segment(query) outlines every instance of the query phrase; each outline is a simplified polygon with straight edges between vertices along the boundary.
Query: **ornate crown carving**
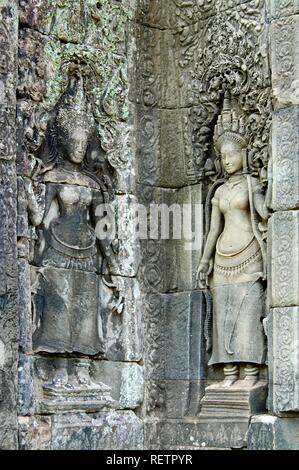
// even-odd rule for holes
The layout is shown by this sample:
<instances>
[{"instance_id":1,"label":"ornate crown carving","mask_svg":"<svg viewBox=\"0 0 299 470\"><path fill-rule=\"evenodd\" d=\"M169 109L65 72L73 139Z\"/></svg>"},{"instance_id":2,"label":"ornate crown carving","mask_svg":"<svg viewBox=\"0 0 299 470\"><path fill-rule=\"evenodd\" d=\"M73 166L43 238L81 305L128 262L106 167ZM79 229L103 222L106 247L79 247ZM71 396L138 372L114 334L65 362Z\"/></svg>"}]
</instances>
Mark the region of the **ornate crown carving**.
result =
<instances>
[{"instance_id":1,"label":"ornate crown carving","mask_svg":"<svg viewBox=\"0 0 299 470\"><path fill-rule=\"evenodd\" d=\"M229 93L225 94L223 109L221 114L218 118L217 123L215 127L214 134L214 144L217 151L220 152L222 144L227 141L231 141L236 142L243 148L247 147L249 141L245 125L245 120L243 116L238 115L237 111L232 108L231 99Z\"/></svg>"},{"instance_id":2,"label":"ornate crown carving","mask_svg":"<svg viewBox=\"0 0 299 470\"><path fill-rule=\"evenodd\" d=\"M63 130L68 131L79 127L84 128L87 132L91 132L95 125L93 117L85 96L82 75L75 75L70 78L67 90L62 97L59 105L56 117L56 125Z\"/></svg>"}]
</instances>

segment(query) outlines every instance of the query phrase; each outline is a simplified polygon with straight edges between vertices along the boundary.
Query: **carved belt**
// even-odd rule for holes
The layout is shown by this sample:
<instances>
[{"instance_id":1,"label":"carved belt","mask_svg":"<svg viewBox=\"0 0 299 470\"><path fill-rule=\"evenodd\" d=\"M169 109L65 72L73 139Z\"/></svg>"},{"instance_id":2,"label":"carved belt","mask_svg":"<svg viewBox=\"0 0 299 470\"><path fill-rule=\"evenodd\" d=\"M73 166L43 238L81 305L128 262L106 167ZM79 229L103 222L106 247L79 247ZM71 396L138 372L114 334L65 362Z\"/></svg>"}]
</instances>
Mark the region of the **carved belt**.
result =
<instances>
[{"instance_id":1,"label":"carved belt","mask_svg":"<svg viewBox=\"0 0 299 470\"><path fill-rule=\"evenodd\" d=\"M59 239L55 233L53 226L51 226L50 229L49 244L57 251L67 256L74 258L80 259L84 259L89 258L95 255L97 250L95 243L96 240L94 236L91 244L87 247L77 247L66 244L65 242Z\"/></svg>"},{"instance_id":2,"label":"carved belt","mask_svg":"<svg viewBox=\"0 0 299 470\"><path fill-rule=\"evenodd\" d=\"M218 248L218 244L217 243L215 259L214 271L220 274L227 276L231 276L242 273L246 269L248 265L254 262L260 261L262 259L262 255L260 247L254 236L250 243L241 251L237 253L228 255L221 253Z\"/></svg>"}]
</instances>

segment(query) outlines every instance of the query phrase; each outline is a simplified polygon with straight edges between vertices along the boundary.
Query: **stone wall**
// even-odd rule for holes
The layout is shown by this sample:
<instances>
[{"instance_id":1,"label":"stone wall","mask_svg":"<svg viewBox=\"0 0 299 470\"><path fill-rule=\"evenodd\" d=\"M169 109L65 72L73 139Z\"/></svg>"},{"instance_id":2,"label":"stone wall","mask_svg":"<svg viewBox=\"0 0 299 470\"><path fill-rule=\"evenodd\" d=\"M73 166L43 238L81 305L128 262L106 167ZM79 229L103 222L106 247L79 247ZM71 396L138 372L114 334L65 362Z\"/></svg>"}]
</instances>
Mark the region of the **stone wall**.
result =
<instances>
[{"instance_id":1,"label":"stone wall","mask_svg":"<svg viewBox=\"0 0 299 470\"><path fill-rule=\"evenodd\" d=\"M17 158L18 191L19 301L20 328L18 391L19 445L21 449L79 449L143 448L143 425L137 414L143 400L142 333L142 306L137 276L139 261L139 247L130 237L130 208L136 199L135 162L136 157L133 115L128 95L133 53L136 47L130 35L131 26L135 13L135 3L130 1L42 1L20 1L19 10L19 73L17 89L17 133L18 137ZM116 213L128 212L125 222L127 238L117 243L117 262L111 271L119 300L123 299L122 310L117 313L110 310L111 290L102 281L101 270L96 275L70 269L47 268L47 275L64 285L70 298L64 297L69 307L94 308L88 298L96 295L102 323L104 345L100 354L85 358L94 384L103 384L110 389L111 398L103 397L103 403L95 403L87 389L81 401L75 401L66 393L63 404L59 396L54 404L46 398L45 391L55 369L59 355L44 354L37 351L32 338L38 324L34 300L42 285L38 279L40 266L34 255L40 231L27 216L30 211L28 192L36 196L37 203L46 205L44 192L49 189L49 184L41 184L40 165L46 165L40 153L49 129L49 120L67 89L72 70L79 70L83 78L85 98L91 108L102 158L113 177L113 202ZM68 370L75 368L81 354L64 354ZM56 293L53 284L45 294L45 300ZM80 226L73 225L73 230L80 230ZM83 293L89 284L91 290ZM105 387L102 392L107 394Z\"/></svg>"},{"instance_id":2,"label":"stone wall","mask_svg":"<svg viewBox=\"0 0 299 470\"><path fill-rule=\"evenodd\" d=\"M149 204L184 204L191 202L202 209L200 226L207 225L204 208L208 192L217 179L216 159L212 144L213 129L220 111L225 90L229 90L241 109L249 116L252 137L250 158L258 165L262 182L267 180L269 153L268 143L271 123L270 74L268 59L268 23L265 1L249 2L232 1L186 2L169 0L141 2L135 28L136 42L139 46L135 63L136 75L132 81L130 97L135 104L137 117L138 179L141 203ZM203 444L213 447L222 440L222 447L230 446L230 433L235 436L240 431L233 426L222 433L217 442L218 424L201 427L198 418L205 386L220 379L221 373L217 367L206 369L208 357L205 350L204 325L207 301L202 290L198 290L195 277L202 251L203 240L192 252L185 249L185 240L149 241L143 244L143 257L140 274L146 307L145 323L145 367L146 375L145 418L146 442L147 447L178 448L197 448Z\"/></svg>"},{"instance_id":3,"label":"stone wall","mask_svg":"<svg viewBox=\"0 0 299 470\"><path fill-rule=\"evenodd\" d=\"M17 16L17 1L0 0L0 98L1 111L0 126L0 217L1 221L0 252L0 383L0 447L4 449L14 449L18 447L17 432L17 383L19 326L18 317L18 302L17 239L16 232L17 210L16 144L15 122L16 106L17 58L18 31Z\"/></svg>"},{"instance_id":4,"label":"stone wall","mask_svg":"<svg viewBox=\"0 0 299 470\"><path fill-rule=\"evenodd\" d=\"M293 1L283 2L272 0L269 5L272 82L274 111L273 116L272 142L273 174L273 190L272 205L274 213L270 221L269 266L269 300L270 312L268 328L269 352L269 394L268 403L269 415L254 417L249 433L249 449L298 449L298 342L298 275L299 271L298 248L298 182L299 178L298 167L298 67L298 2Z\"/></svg>"},{"instance_id":5,"label":"stone wall","mask_svg":"<svg viewBox=\"0 0 299 470\"><path fill-rule=\"evenodd\" d=\"M249 419L248 445L249 449L273 449L298 448L298 370L299 366L298 231L299 190L298 176L298 2L273 0L139 0L60 0L0 1L0 99L1 103L0 138L0 395L0 449L184 449L245 447ZM267 242L268 250L267 307L268 367L262 368L261 377L269 383L267 413L236 421L227 415L220 425L217 416L207 418L200 415L206 386L219 382L223 373L219 367L207 367L205 319L211 300L208 292L197 287L196 274L208 228L210 198L221 177L213 144L214 128L222 109L225 92L229 92L239 111L247 116L247 129L250 135L248 158L250 168L270 195L271 217L268 224ZM56 284L66 285L66 305L94 308L97 299L102 325L102 348L94 355L69 352L37 351L32 338L39 325L37 312L44 300L36 294L44 288L39 276L41 265L35 256L39 238L45 227L33 221L33 208L47 206L46 193L52 183L63 187L67 179L44 178L55 157L47 147L48 131L71 82L77 75L82 79L84 96L96 127L91 156L96 154L102 167L89 169L88 174L101 178L103 172L112 183L112 199L117 221L124 223L125 238L112 242L116 263L83 275L80 270L48 267L47 275L56 274ZM137 241L134 237L135 202L149 209L154 204L174 209L191 203L196 212L191 217L192 231L200 231L199 244L187 238L164 240L152 234L147 240ZM88 393L83 383L75 388L82 401L64 390L61 396L49 384L62 359L70 370L89 369L92 382ZM74 185L86 189L86 180L79 179ZM95 289L84 290L86 278ZM118 309L110 307L117 293ZM112 284L105 282L106 274L111 276ZM81 229L78 223L70 232Z\"/></svg>"}]
</instances>

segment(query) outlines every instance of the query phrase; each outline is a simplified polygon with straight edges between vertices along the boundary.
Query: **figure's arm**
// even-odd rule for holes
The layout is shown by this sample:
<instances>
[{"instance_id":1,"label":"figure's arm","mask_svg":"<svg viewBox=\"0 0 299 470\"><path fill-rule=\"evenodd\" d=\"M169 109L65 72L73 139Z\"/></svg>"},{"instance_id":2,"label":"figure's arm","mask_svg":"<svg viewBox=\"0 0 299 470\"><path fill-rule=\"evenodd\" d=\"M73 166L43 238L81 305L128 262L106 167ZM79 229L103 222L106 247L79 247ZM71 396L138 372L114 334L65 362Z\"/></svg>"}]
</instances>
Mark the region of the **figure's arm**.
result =
<instances>
[{"instance_id":1,"label":"figure's arm","mask_svg":"<svg viewBox=\"0 0 299 470\"><path fill-rule=\"evenodd\" d=\"M218 205L213 205L210 230L208 235L201 262L209 263L215 251L217 241L222 229L222 216Z\"/></svg>"},{"instance_id":2,"label":"figure's arm","mask_svg":"<svg viewBox=\"0 0 299 470\"><path fill-rule=\"evenodd\" d=\"M108 217L112 217L114 215L110 213L109 206L104 203L104 199L102 193L99 191L93 191L93 198L90 211L90 215L91 221L96 233L99 247L101 252L105 259L111 271L114 272L117 267L117 259L115 251L114 241L109 236L109 230L107 230L107 237L103 237L103 230L98 230L104 217L105 219L105 225Z\"/></svg>"},{"instance_id":3,"label":"figure's arm","mask_svg":"<svg viewBox=\"0 0 299 470\"><path fill-rule=\"evenodd\" d=\"M197 273L197 278L199 282L200 287L205 287L205 286L210 269L210 262L213 255L215 251L217 241L220 234L222 230L222 216L221 212L219 208L219 199L215 196L212 202L213 206L211 217L211 221L210 230L207 239L203 254Z\"/></svg>"},{"instance_id":4,"label":"figure's arm","mask_svg":"<svg viewBox=\"0 0 299 470\"><path fill-rule=\"evenodd\" d=\"M257 212L261 218L265 221L269 218L270 214L269 210L267 206L267 197L265 197L262 191L262 187L260 183L258 181L254 180L253 181L252 189L253 193L253 200L254 206Z\"/></svg>"},{"instance_id":5,"label":"figure's arm","mask_svg":"<svg viewBox=\"0 0 299 470\"><path fill-rule=\"evenodd\" d=\"M25 181L26 190L28 205L28 210L31 223L34 227L40 226L48 213L52 202L56 195L56 187L53 185L47 185L46 188L43 184L36 191L33 186L35 184L27 177Z\"/></svg>"}]
</instances>

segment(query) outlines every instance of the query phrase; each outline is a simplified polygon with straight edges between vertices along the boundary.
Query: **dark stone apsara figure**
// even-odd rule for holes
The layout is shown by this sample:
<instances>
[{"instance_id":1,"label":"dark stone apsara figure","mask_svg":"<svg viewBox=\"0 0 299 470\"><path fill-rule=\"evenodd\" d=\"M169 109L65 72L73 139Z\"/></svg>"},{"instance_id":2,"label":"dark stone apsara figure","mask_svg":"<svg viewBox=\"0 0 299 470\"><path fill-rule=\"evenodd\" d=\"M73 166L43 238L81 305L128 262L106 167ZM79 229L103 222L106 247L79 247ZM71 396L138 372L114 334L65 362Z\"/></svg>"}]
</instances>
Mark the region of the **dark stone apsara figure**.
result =
<instances>
[{"instance_id":1,"label":"dark stone apsara figure","mask_svg":"<svg viewBox=\"0 0 299 470\"><path fill-rule=\"evenodd\" d=\"M38 241L35 254L36 278L33 287L33 304L35 313L36 327L33 338L34 351L53 353L80 353L86 355L95 355L103 351L103 338L98 280L101 275L103 260L109 268L114 266L116 261L109 241L101 241L96 238L95 230L96 222L96 206L107 201L108 177L97 178L90 170L90 162L93 158L95 137L95 124L84 95L82 79L73 78L66 93L61 99L50 127L48 139L43 149L45 165L40 182L45 185L45 201L43 205L37 203L32 186L28 189L30 218L33 225L38 228Z\"/></svg>"}]
</instances>

